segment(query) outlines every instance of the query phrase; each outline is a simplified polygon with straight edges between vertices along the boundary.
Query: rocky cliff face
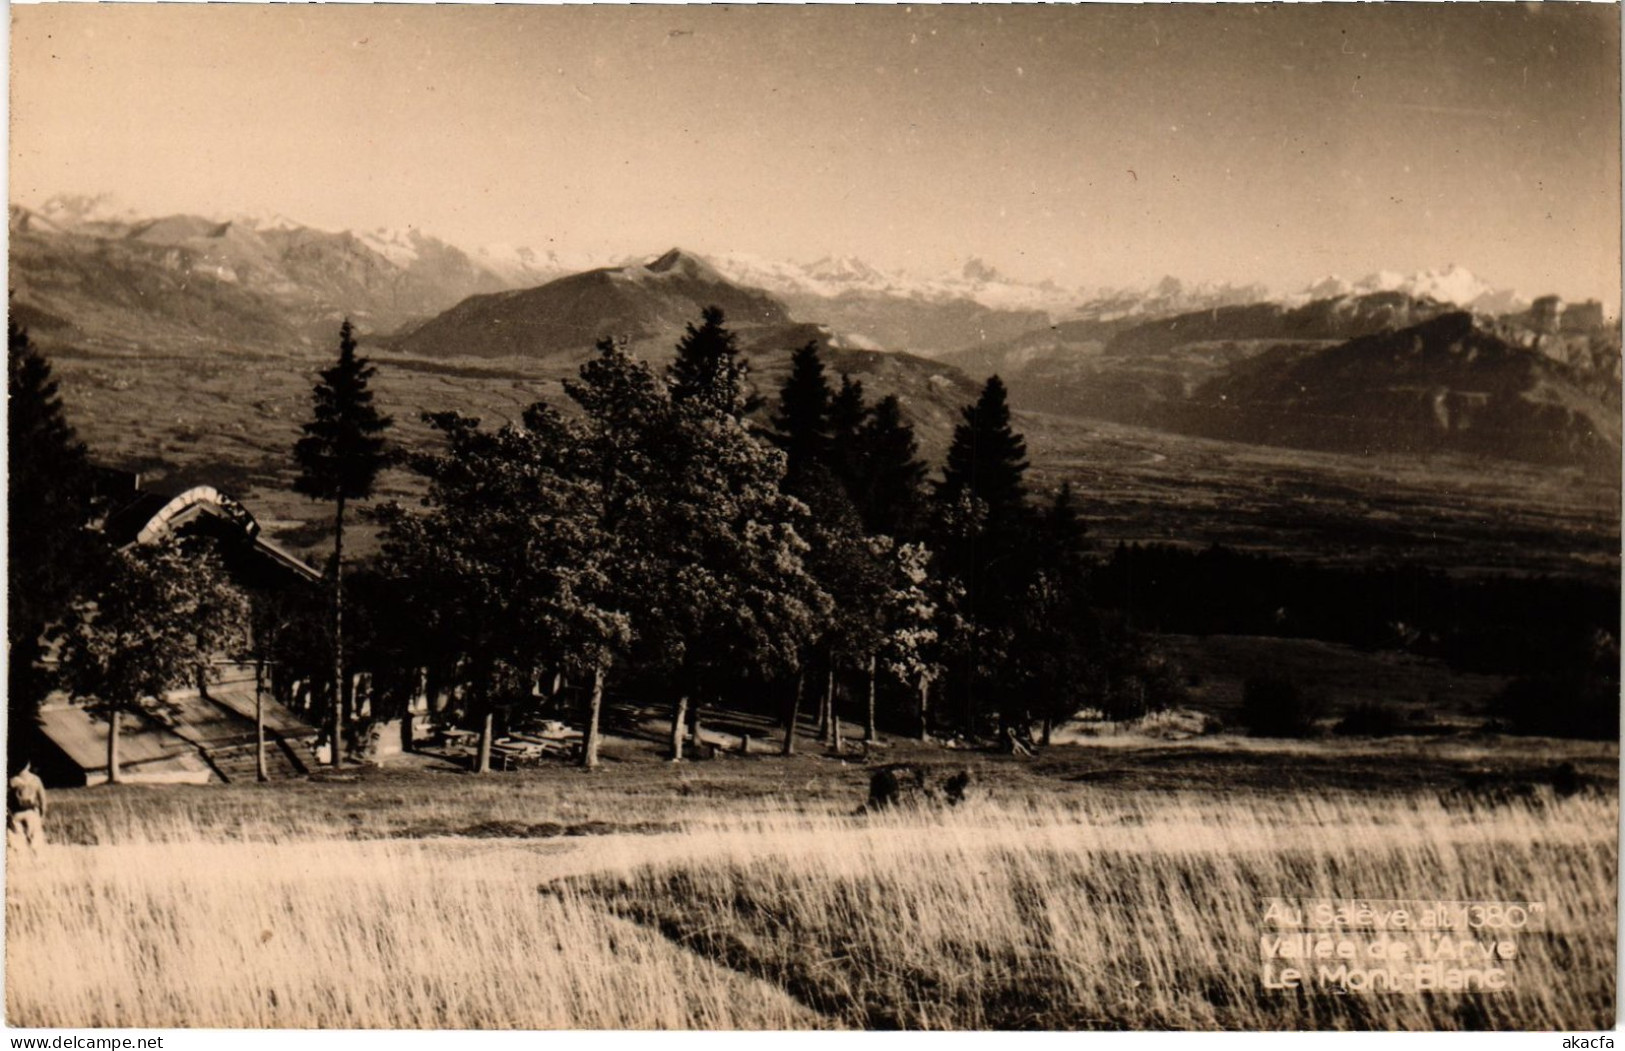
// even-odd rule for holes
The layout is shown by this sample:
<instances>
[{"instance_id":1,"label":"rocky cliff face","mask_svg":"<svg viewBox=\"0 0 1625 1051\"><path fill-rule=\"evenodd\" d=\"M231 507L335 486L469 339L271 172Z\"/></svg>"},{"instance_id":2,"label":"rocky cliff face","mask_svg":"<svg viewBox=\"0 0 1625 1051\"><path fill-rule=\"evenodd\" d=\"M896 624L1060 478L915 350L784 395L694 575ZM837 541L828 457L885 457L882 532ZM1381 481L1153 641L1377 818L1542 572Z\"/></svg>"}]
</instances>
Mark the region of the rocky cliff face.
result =
<instances>
[{"instance_id":1,"label":"rocky cliff face","mask_svg":"<svg viewBox=\"0 0 1625 1051\"><path fill-rule=\"evenodd\" d=\"M1464 312L1450 312L1406 328L1364 336L1324 349L1281 346L1246 360L1198 388L1181 414L1182 427L1207 435L1270 444L1351 452L1466 453L1539 462L1583 465L1603 471L1618 471L1621 445L1619 392L1614 382L1508 342Z\"/></svg>"}]
</instances>

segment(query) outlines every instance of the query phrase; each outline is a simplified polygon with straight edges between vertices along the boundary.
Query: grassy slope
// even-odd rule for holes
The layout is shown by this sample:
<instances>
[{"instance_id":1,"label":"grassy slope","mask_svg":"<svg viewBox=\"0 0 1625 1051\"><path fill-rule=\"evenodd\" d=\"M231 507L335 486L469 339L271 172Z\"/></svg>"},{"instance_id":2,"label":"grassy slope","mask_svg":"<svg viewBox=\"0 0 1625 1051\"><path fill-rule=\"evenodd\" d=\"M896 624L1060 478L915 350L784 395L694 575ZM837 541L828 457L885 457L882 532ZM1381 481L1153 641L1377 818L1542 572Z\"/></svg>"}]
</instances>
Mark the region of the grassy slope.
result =
<instances>
[{"instance_id":1,"label":"grassy slope","mask_svg":"<svg viewBox=\"0 0 1625 1051\"><path fill-rule=\"evenodd\" d=\"M938 1028L1592 1028L1611 1024L1617 796L1611 782L1565 800L1541 789L1530 805L1461 806L1429 789L1466 766L1550 760L1551 744L1522 742L1523 751L1429 744L1402 763L1344 744L1263 747L1237 742L1054 749L1039 763L969 755L980 790L965 808L854 817L864 770L819 759L617 764L594 777L558 767L526 775L368 774L353 780L190 790L103 789L59 794L59 815L101 846L54 846L40 858L13 855L8 892L8 1022L19 1025L805 1028L815 1026ZM1520 936L1511 995L1271 994L1260 988L1260 901L1272 896L1540 900L1548 908L1543 931ZM426 821L451 834L494 817L585 819L676 823L674 833L533 839L370 839L375 833ZM1611 747L1580 746L1575 757L1598 773L1618 764Z\"/></svg>"}]
</instances>

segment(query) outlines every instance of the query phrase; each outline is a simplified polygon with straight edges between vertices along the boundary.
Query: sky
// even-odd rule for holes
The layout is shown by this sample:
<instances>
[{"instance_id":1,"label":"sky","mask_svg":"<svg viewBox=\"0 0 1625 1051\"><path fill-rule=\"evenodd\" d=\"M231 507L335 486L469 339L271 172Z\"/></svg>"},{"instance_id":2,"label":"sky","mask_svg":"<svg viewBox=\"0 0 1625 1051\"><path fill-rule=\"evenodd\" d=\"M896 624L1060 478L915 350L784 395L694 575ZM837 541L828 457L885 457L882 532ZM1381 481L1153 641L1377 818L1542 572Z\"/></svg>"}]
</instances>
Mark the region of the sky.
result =
<instances>
[{"instance_id":1,"label":"sky","mask_svg":"<svg viewBox=\"0 0 1625 1051\"><path fill-rule=\"evenodd\" d=\"M17 4L12 9L10 199L35 204L54 194L110 192L142 212L281 213L327 229L413 226L459 244L522 244L599 257L669 248L802 260L851 255L881 267L940 273L976 256L1016 279L1108 288L1175 277L1299 288L1319 277L1461 265L1498 286L1620 303L1620 8L1616 5L1406 4L752 7Z\"/></svg>"}]
</instances>

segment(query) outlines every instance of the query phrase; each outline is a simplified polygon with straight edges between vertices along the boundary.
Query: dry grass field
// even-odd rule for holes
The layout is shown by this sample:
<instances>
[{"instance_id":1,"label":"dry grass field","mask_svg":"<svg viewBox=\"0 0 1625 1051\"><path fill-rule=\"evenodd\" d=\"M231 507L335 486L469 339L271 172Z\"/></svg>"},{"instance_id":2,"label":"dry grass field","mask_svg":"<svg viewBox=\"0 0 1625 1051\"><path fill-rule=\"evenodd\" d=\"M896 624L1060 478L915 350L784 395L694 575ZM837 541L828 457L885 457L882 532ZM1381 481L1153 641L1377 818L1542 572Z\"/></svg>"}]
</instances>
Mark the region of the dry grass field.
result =
<instances>
[{"instance_id":1,"label":"dry grass field","mask_svg":"<svg viewBox=\"0 0 1625 1051\"><path fill-rule=\"evenodd\" d=\"M779 1028L1582 1029L1613 1026L1618 812L1611 746L1583 746L1589 788L1564 797L1545 784L1510 801L1444 789L1465 769L1496 767L1509 777L1534 758L1417 741L1386 760L1331 741L1263 750L1236 740L1206 742L1174 757L1174 777L1133 778L1141 762L1168 776L1172 746L1059 747L1035 765L967 755L979 789L964 806L854 814L866 770L820 758L665 765L625 760L594 777L560 769L515 776L385 772L293 785L60 792L59 841L37 857L13 850L8 860L6 1021L13 1026L576 1028ZM1263 987L1263 905L1271 897L1543 902L1543 922L1518 934L1506 992L1346 992ZM1203 761L1244 751L1259 768L1309 771L1341 757L1365 780L1280 778L1275 788L1222 774L1206 789ZM1435 771L1436 780L1382 781L1383 766ZM1086 776L1105 766L1127 772L1118 779Z\"/></svg>"}]
</instances>

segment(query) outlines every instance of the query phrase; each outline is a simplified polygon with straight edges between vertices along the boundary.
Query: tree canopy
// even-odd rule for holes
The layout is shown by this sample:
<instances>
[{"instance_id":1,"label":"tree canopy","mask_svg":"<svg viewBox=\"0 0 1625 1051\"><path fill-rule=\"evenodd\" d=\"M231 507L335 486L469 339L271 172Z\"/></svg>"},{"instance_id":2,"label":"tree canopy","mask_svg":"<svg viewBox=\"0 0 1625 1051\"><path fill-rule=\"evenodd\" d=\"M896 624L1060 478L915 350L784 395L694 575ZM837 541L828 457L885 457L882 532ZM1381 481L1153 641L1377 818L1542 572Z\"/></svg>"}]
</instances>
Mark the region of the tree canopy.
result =
<instances>
[{"instance_id":1,"label":"tree canopy","mask_svg":"<svg viewBox=\"0 0 1625 1051\"><path fill-rule=\"evenodd\" d=\"M114 553L106 581L90 599L76 603L65 630L60 655L61 676L71 696L85 701L109 718L109 777L118 780L118 715L146 707L162 707L165 693L194 684L212 673L211 658L241 656L248 647L249 605L246 595L231 583L214 548L199 541L167 537L148 543L133 544Z\"/></svg>"},{"instance_id":2,"label":"tree canopy","mask_svg":"<svg viewBox=\"0 0 1625 1051\"><path fill-rule=\"evenodd\" d=\"M297 493L328 502L369 498L378 474L386 462L384 433L393 422L375 408L369 382L377 371L365 358L356 355L357 345L349 320L341 325L338 361L320 374L320 380L313 390L313 418L302 427L304 436L295 444L295 459L300 469L293 485Z\"/></svg>"}]
</instances>

